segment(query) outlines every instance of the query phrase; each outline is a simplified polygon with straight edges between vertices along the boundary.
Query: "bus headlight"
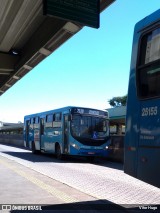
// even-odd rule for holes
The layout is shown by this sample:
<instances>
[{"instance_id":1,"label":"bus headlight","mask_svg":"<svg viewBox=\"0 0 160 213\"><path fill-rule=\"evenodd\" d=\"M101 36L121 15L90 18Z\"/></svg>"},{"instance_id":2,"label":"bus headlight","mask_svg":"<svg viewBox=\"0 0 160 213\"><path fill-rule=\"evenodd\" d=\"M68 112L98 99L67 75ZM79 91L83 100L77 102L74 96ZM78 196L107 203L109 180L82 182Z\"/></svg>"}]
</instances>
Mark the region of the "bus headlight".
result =
<instances>
[{"instance_id":1,"label":"bus headlight","mask_svg":"<svg viewBox=\"0 0 160 213\"><path fill-rule=\"evenodd\" d=\"M72 144L70 145L76 149L79 149L79 146L78 145L74 143L75 144Z\"/></svg>"},{"instance_id":2,"label":"bus headlight","mask_svg":"<svg viewBox=\"0 0 160 213\"><path fill-rule=\"evenodd\" d=\"M105 146L106 151L108 149L110 148L107 146Z\"/></svg>"}]
</instances>

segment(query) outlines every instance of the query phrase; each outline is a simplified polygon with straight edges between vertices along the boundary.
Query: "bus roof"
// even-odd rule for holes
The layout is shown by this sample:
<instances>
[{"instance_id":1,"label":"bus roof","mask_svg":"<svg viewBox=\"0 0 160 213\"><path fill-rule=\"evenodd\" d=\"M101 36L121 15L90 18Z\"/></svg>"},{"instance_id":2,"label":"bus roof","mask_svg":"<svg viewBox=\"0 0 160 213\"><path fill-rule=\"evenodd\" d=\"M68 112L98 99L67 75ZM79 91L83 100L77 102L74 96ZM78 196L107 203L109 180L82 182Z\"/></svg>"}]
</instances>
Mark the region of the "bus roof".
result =
<instances>
[{"instance_id":1,"label":"bus roof","mask_svg":"<svg viewBox=\"0 0 160 213\"><path fill-rule=\"evenodd\" d=\"M106 110L101 110L93 108L77 106L68 106L64 107L55 109L42 112L32 114L24 116L24 118L34 117L39 116L46 115L50 113L58 112L62 112L62 111L67 113L68 110L68 113L70 109L74 108L89 109L95 110L98 111L109 112Z\"/></svg>"},{"instance_id":2,"label":"bus roof","mask_svg":"<svg viewBox=\"0 0 160 213\"><path fill-rule=\"evenodd\" d=\"M147 16L138 22L135 26L135 31L142 31L142 30L147 28L149 25L154 23L155 22L159 22L160 20L160 9L158 9L158 10ZM157 19L158 17L158 21Z\"/></svg>"}]
</instances>

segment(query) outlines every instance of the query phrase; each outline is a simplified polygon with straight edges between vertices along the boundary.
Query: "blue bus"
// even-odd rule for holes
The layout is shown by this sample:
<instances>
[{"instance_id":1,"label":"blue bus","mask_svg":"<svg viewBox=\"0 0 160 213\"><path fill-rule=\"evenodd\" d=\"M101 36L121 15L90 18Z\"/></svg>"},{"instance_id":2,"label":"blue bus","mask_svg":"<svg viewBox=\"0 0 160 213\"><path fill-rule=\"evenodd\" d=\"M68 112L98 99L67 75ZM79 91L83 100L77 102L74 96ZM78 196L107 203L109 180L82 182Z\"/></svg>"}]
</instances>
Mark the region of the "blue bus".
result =
<instances>
[{"instance_id":1,"label":"blue bus","mask_svg":"<svg viewBox=\"0 0 160 213\"><path fill-rule=\"evenodd\" d=\"M95 156L101 156L105 157L108 153L108 147L110 143L109 130L109 122L108 113L109 112L95 109L78 107L73 107L70 106L66 107L53 110L30 115L24 116L24 145L32 150L34 154L42 152L55 154L58 159L61 159L65 155L84 156L91 160L93 160Z\"/></svg>"},{"instance_id":2,"label":"blue bus","mask_svg":"<svg viewBox=\"0 0 160 213\"><path fill-rule=\"evenodd\" d=\"M125 145L125 149L124 172L137 178L142 180L155 186L160 187L160 10L158 10L142 20L136 24L134 32L132 53L130 73L127 105L126 126Z\"/></svg>"}]
</instances>

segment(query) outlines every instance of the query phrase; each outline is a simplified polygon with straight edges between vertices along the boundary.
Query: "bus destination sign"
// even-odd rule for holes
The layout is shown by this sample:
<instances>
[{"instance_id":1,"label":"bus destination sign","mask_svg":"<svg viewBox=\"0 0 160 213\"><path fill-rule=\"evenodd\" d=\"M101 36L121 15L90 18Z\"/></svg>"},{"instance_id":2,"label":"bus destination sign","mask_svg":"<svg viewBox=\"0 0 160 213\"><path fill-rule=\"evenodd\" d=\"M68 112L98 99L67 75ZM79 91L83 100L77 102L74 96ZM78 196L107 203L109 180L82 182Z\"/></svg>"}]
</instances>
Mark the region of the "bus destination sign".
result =
<instances>
[{"instance_id":1,"label":"bus destination sign","mask_svg":"<svg viewBox=\"0 0 160 213\"><path fill-rule=\"evenodd\" d=\"M89 26L95 28L99 28L99 24L100 4L100 0L44 0L44 15L52 16L75 22L77 22L83 25Z\"/></svg>"},{"instance_id":2,"label":"bus destination sign","mask_svg":"<svg viewBox=\"0 0 160 213\"><path fill-rule=\"evenodd\" d=\"M93 109L81 108L72 108L71 113L75 114L73 113L80 114L85 114L97 116L103 116L108 117L108 113L104 111L97 110Z\"/></svg>"}]
</instances>

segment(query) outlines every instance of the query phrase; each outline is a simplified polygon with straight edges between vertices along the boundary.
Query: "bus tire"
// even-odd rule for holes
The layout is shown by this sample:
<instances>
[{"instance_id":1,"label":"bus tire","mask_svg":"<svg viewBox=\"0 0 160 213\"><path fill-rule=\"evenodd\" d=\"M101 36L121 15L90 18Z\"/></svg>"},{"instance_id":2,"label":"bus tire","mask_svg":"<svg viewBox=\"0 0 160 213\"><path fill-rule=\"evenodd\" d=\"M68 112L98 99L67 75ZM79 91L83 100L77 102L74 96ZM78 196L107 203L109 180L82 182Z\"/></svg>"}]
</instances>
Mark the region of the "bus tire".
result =
<instances>
[{"instance_id":1,"label":"bus tire","mask_svg":"<svg viewBox=\"0 0 160 213\"><path fill-rule=\"evenodd\" d=\"M56 144L55 154L57 159L62 160L63 157L60 146L59 144Z\"/></svg>"}]
</instances>

